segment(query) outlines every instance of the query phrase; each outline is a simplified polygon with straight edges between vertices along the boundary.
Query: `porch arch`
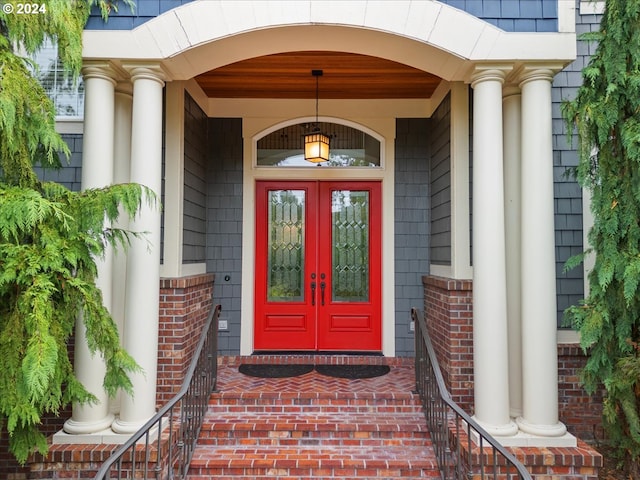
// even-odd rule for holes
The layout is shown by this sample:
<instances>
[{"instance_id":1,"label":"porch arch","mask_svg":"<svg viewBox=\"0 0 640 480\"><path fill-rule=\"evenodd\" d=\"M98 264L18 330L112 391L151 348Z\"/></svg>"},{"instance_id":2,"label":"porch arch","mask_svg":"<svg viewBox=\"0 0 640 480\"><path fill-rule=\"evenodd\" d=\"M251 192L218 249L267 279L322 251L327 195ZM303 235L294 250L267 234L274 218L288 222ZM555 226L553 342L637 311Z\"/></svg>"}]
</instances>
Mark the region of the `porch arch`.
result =
<instances>
[{"instance_id":1,"label":"porch arch","mask_svg":"<svg viewBox=\"0 0 640 480\"><path fill-rule=\"evenodd\" d=\"M370 1L356 2L332 2L329 9L324 3L308 0L293 2L282 0L267 2L255 0L243 2L191 2L162 14L131 31L84 31L83 58L88 59L111 59L117 65L123 60L160 60L170 80L188 80L203 72L247 58L296 50L318 50L339 51L374 56L395 61L430 72L446 80L469 80L472 63L482 61L511 61L516 58L535 60L570 58L575 56L575 34L567 33L542 36L530 33L508 33L463 11L437 1L391 2Z\"/></svg>"}]
</instances>

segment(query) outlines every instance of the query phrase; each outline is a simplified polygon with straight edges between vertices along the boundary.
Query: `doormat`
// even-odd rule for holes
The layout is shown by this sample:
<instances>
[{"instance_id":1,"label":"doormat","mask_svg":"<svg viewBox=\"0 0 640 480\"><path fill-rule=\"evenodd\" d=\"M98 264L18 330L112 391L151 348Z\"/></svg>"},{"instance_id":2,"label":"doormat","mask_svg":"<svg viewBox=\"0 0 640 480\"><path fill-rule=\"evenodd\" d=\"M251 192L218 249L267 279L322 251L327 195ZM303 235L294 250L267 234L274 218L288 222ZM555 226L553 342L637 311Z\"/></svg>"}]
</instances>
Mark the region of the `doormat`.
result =
<instances>
[{"instance_id":1,"label":"doormat","mask_svg":"<svg viewBox=\"0 0 640 480\"><path fill-rule=\"evenodd\" d=\"M332 377L350 379L364 379L382 376L390 372L390 367L387 365L316 365L316 371L321 374Z\"/></svg>"},{"instance_id":2,"label":"doormat","mask_svg":"<svg viewBox=\"0 0 640 480\"><path fill-rule=\"evenodd\" d=\"M240 373L253 377L266 378L283 378L300 376L313 371L314 367L313 365L303 364L241 364L238 369Z\"/></svg>"}]
</instances>

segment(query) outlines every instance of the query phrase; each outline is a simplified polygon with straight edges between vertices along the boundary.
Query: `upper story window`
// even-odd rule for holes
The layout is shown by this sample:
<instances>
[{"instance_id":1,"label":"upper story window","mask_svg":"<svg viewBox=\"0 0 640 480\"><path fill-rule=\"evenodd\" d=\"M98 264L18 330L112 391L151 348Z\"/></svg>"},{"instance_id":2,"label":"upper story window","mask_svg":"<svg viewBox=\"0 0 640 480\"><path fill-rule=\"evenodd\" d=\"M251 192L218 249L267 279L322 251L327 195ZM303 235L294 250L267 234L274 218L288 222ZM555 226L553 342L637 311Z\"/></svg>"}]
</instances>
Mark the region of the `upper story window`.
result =
<instances>
[{"instance_id":1,"label":"upper story window","mask_svg":"<svg viewBox=\"0 0 640 480\"><path fill-rule=\"evenodd\" d=\"M312 167L318 166L331 167L381 167L381 142L368 134L355 128L344 125L332 123L320 123L319 126L321 131L330 137L330 153L328 162L314 164L304 161L303 138L316 124L303 123L285 127L274 131L257 141L257 166Z\"/></svg>"},{"instance_id":2,"label":"upper story window","mask_svg":"<svg viewBox=\"0 0 640 480\"><path fill-rule=\"evenodd\" d=\"M33 59L37 67L35 74L46 91L49 97L53 100L56 110L56 115L60 117L82 117L84 113L84 87L81 78L78 78L75 83L69 78L65 78L63 70L58 59L57 50L57 46L48 41L43 46L35 55Z\"/></svg>"}]
</instances>

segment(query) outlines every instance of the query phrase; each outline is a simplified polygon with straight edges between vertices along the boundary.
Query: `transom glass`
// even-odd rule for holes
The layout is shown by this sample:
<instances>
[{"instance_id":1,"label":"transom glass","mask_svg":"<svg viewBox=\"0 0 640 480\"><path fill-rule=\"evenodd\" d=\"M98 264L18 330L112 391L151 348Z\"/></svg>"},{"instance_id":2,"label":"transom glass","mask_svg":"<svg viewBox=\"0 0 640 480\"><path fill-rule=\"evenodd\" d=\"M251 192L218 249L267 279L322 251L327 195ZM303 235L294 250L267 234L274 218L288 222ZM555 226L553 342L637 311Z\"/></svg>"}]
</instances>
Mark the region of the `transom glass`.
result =
<instances>
[{"instance_id":1,"label":"transom glass","mask_svg":"<svg viewBox=\"0 0 640 480\"><path fill-rule=\"evenodd\" d=\"M316 128L316 124L307 123L288 126L275 131L257 141L257 166L290 167L380 167L380 141L360 130L344 125L332 123L319 123L318 127L322 132L330 137L330 153L328 162L312 163L304 160L304 135Z\"/></svg>"}]
</instances>

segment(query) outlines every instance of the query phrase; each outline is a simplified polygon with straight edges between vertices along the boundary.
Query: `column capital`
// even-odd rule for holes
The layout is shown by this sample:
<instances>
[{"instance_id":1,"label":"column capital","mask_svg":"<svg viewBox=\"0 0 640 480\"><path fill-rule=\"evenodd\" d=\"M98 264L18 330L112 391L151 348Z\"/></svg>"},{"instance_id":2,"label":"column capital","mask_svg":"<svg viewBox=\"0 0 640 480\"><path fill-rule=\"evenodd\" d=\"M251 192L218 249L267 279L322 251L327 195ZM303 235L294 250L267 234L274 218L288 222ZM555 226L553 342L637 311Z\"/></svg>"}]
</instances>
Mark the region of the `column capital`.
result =
<instances>
[{"instance_id":1,"label":"column capital","mask_svg":"<svg viewBox=\"0 0 640 480\"><path fill-rule=\"evenodd\" d=\"M81 71L84 82L89 79L100 79L107 80L115 86L117 83L118 74L110 61L85 61Z\"/></svg>"},{"instance_id":2,"label":"column capital","mask_svg":"<svg viewBox=\"0 0 640 480\"><path fill-rule=\"evenodd\" d=\"M487 81L496 81L501 83L504 83L506 77L512 69L512 65L496 64L489 64L485 65L476 65L473 71L472 71L470 79L472 88L475 88L476 84Z\"/></svg>"},{"instance_id":3,"label":"column capital","mask_svg":"<svg viewBox=\"0 0 640 480\"><path fill-rule=\"evenodd\" d=\"M133 94L133 86L131 82L129 81L118 81L116 85L115 92L117 94L127 95L127 96L131 97Z\"/></svg>"},{"instance_id":4,"label":"column capital","mask_svg":"<svg viewBox=\"0 0 640 480\"><path fill-rule=\"evenodd\" d=\"M146 63L139 62L135 63L123 63L123 68L130 74L131 82L135 83L136 80L143 79L152 80L157 82L164 86L165 81L168 80L168 75L159 63Z\"/></svg>"},{"instance_id":5,"label":"column capital","mask_svg":"<svg viewBox=\"0 0 640 480\"><path fill-rule=\"evenodd\" d=\"M519 86L510 82L503 87L503 99L506 99L515 96L520 96L521 94L521 90Z\"/></svg>"},{"instance_id":6,"label":"column capital","mask_svg":"<svg viewBox=\"0 0 640 480\"><path fill-rule=\"evenodd\" d=\"M521 87L525 84L531 81L537 81L542 80L551 83L554 77L563 67L561 64L549 63L551 64L525 64L517 73L517 81L519 86Z\"/></svg>"}]
</instances>

